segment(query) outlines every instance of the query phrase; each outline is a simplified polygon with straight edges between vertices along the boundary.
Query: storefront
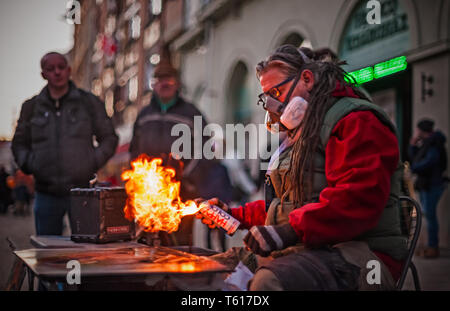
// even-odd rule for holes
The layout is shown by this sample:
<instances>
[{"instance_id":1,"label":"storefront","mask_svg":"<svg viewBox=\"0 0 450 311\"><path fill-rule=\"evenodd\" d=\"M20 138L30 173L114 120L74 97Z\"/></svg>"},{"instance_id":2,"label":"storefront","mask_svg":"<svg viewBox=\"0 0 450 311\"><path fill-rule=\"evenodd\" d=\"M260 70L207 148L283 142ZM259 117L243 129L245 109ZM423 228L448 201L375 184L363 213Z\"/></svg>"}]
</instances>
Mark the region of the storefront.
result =
<instances>
[{"instance_id":1,"label":"storefront","mask_svg":"<svg viewBox=\"0 0 450 311\"><path fill-rule=\"evenodd\" d=\"M390 0L380 0L381 24L369 24L367 20L368 9L367 2L354 0L349 7L344 7L338 16L335 30L330 43L331 47L335 46L340 58L349 61L345 68L371 97L374 103L382 106L397 126L402 160L408 160L407 151L410 139L414 134L417 122L424 117L435 120L435 128L449 137L450 101L449 85L450 69L450 25L448 21L450 6L447 1L426 2L422 1ZM450 220L448 207L450 200L449 191L446 191L440 201L437 213L440 227L439 236L441 248L450 246ZM426 238L426 228L423 227L419 245L424 245ZM336 35L339 39L332 39Z\"/></svg>"},{"instance_id":2,"label":"storefront","mask_svg":"<svg viewBox=\"0 0 450 311\"><path fill-rule=\"evenodd\" d=\"M368 24L366 18L367 14L366 1L361 1L354 9L345 27L341 38L338 52L340 59L347 60L348 64L344 67L363 89L368 92L373 102L381 106L385 110L397 127L402 159L406 159L408 144L408 139L411 135L412 105L411 100L411 70L405 55L410 48L410 31L408 15L398 0L386 0L381 2L381 7L382 24Z\"/></svg>"}]
</instances>

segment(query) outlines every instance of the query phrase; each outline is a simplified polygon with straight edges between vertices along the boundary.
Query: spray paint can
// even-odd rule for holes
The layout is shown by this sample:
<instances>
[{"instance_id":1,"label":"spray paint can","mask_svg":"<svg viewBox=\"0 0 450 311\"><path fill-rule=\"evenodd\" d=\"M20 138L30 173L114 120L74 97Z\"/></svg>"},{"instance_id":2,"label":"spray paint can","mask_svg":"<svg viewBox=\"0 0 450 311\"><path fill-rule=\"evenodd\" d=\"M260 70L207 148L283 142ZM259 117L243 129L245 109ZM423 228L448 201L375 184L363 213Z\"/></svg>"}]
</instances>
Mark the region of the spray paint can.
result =
<instances>
[{"instance_id":1,"label":"spray paint can","mask_svg":"<svg viewBox=\"0 0 450 311\"><path fill-rule=\"evenodd\" d=\"M210 220L219 227L223 229L231 237L237 230L240 225L240 222L222 209L218 206L209 204L208 201L205 201L200 204L200 213L206 218Z\"/></svg>"}]
</instances>

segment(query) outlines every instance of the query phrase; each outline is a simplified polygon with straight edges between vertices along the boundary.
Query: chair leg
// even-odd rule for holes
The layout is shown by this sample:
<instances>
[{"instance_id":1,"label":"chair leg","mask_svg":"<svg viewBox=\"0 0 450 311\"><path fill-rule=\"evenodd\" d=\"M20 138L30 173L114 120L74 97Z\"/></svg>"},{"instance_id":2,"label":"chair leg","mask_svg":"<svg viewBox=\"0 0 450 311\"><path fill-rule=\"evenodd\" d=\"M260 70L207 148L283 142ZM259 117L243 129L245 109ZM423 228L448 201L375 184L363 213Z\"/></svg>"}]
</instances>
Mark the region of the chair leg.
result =
<instances>
[{"instance_id":1,"label":"chair leg","mask_svg":"<svg viewBox=\"0 0 450 311\"><path fill-rule=\"evenodd\" d=\"M412 274L416 291L421 291L419 279L417 270L413 262L410 263L410 267Z\"/></svg>"},{"instance_id":2,"label":"chair leg","mask_svg":"<svg viewBox=\"0 0 450 311\"><path fill-rule=\"evenodd\" d=\"M29 291L34 291L34 277L35 279L33 271L31 269L27 267L28 283L29 287Z\"/></svg>"},{"instance_id":3,"label":"chair leg","mask_svg":"<svg viewBox=\"0 0 450 311\"><path fill-rule=\"evenodd\" d=\"M17 257L16 257L13 264L10 274L8 278L7 284L4 290L9 291L20 291L22 287L23 282L25 278L26 272L26 267L24 263Z\"/></svg>"}]
</instances>

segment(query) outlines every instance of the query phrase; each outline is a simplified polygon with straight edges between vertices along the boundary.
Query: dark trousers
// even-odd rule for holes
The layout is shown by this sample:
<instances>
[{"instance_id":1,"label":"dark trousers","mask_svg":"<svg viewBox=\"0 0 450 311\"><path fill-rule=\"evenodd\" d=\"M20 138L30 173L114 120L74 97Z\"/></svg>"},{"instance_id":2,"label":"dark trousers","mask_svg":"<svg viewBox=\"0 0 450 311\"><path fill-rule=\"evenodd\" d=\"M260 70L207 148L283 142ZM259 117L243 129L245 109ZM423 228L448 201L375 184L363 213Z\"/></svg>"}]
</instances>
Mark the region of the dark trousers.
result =
<instances>
[{"instance_id":1,"label":"dark trousers","mask_svg":"<svg viewBox=\"0 0 450 311\"><path fill-rule=\"evenodd\" d=\"M437 214L437 207L440 199L444 190L444 185L440 185L442 186L437 186L425 191L421 190L419 194L423 212L427 221L428 245L430 247L438 247L439 243L439 237L438 239L439 232L439 228Z\"/></svg>"},{"instance_id":2,"label":"dark trousers","mask_svg":"<svg viewBox=\"0 0 450 311\"><path fill-rule=\"evenodd\" d=\"M346 261L338 249L324 248L322 249L310 249L276 258L266 264L264 264L256 271L254 281L260 284L254 284L250 286L250 290L279 290L281 289L289 291L320 291L357 290L360 276L360 268ZM268 269L271 273L264 272L264 269ZM279 280L278 284L275 280ZM259 272L262 271L263 275Z\"/></svg>"},{"instance_id":3,"label":"dark trousers","mask_svg":"<svg viewBox=\"0 0 450 311\"><path fill-rule=\"evenodd\" d=\"M70 196L59 197L37 192L35 198L34 205L34 209L36 233L38 235L62 235L63 229L63 218L66 212L68 212L70 218Z\"/></svg>"},{"instance_id":4,"label":"dark trousers","mask_svg":"<svg viewBox=\"0 0 450 311\"><path fill-rule=\"evenodd\" d=\"M213 249L212 241L213 235L214 230L217 230L218 236L217 234L218 240L218 241L220 244L221 250L219 250L223 252L226 251L226 240L225 233L223 230L219 229L212 229L208 228L207 235L207 248L209 249Z\"/></svg>"}]
</instances>

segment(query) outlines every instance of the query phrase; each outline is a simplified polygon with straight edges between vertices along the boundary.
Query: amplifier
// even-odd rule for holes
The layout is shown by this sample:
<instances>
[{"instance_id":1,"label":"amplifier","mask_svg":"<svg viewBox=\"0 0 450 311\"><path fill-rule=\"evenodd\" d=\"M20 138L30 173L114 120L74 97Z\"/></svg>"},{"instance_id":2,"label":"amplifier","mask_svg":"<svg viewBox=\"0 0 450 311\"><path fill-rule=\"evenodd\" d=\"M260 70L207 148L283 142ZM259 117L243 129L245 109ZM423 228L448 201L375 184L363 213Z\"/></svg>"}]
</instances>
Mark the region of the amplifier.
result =
<instances>
[{"instance_id":1,"label":"amplifier","mask_svg":"<svg viewBox=\"0 0 450 311\"><path fill-rule=\"evenodd\" d=\"M72 234L70 239L76 242L105 243L122 240L130 240L134 238L135 232L134 222L131 222L125 218L124 209L126 203L127 195L123 187L96 187L92 188L75 188L71 189L71 199L70 218Z\"/></svg>"}]
</instances>

